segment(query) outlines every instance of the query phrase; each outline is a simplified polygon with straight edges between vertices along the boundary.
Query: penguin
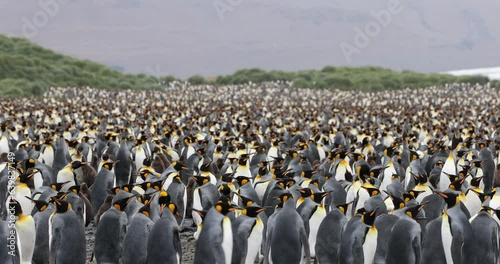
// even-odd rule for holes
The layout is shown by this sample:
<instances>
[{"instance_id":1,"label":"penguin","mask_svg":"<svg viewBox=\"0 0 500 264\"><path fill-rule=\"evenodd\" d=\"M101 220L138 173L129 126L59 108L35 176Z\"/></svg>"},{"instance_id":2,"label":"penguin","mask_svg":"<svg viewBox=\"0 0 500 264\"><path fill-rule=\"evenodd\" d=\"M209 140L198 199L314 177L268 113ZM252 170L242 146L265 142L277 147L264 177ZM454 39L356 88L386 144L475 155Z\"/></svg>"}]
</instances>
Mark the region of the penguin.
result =
<instances>
[{"instance_id":1,"label":"penguin","mask_svg":"<svg viewBox=\"0 0 500 264\"><path fill-rule=\"evenodd\" d=\"M146 264L167 263L178 264L182 263L182 249L180 237L180 230L175 217L178 213L175 204L171 203L161 208L161 218L153 225L148 237L147 246L147 255Z\"/></svg>"},{"instance_id":2,"label":"penguin","mask_svg":"<svg viewBox=\"0 0 500 264\"><path fill-rule=\"evenodd\" d=\"M338 249L340 245L342 239L342 235L344 227L348 220L345 214L347 211L347 205L345 204L343 205L338 205L331 210L326 216L321 223L318 229L315 249L317 262L321 264L326 263L336 263L338 256Z\"/></svg>"},{"instance_id":3,"label":"penguin","mask_svg":"<svg viewBox=\"0 0 500 264\"><path fill-rule=\"evenodd\" d=\"M50 138L48 138L44 140L44 144L42 146L41 152L39 157L39 161L41 161L50 167L52 167L54 163L55 151L53 144L53 140Z\"/></svg>"},{"instance_id":4,"label":"penguin","mask_svg":"<svg viewBox=\"0 0 500 264\"><path fill-rule=\"evenodd\" d=\"M500 240L500 232L499 227L491 215L491 208L482 208L478 214L471 222L472 229L474 234L474 242L472 243L470 248L465 248L462 250L466 251L466 255L473 255L475 263L498 263L500 260L500 245L498 241Z\"/></svg>"},{"instance_id":5,"label":"penguin","mask_svg":"<svg viewBox=\"0 0 500 264\"><path fill-rule=\"evenodd\" d=\"M94 222L95 226L98 226L101 216L107 211L111 208L112 202L112 201L114 197L113 195L107 195L105 199L101 206L98 210L94 217Z\"/></svg>"},{"instance_id":6,"label":"penguin","mask_svg":"<svg viewBox=\"0 0 500 264\"><path fill-rule=\"evenodd\" d=\"M71 209L71 205L66 201L55 199L51 199L51 202L56 205L56 209L52 214L49 220L49 253L50 263L71 263L84 264L86 260L86 240L84 223L79 220L75 212Z\"/></svg>"},{"instance_id":7,"label":"penguin","mask_svg":"<svg viewBox=\"0 0 500 264\"><path fill-rule=\"evenodd\" d=\"M131 198L125 198L115 201L112 206L112 207L101 216L100 221L95 233L94 256L97 263L120 263L123 250L123 243L127 230L128 219L124 211Z\"/></svg>"},{"instance_id":8,"label":"penguin","mask_svg":"<svg viewBox=\"0 0 500 264\"><path fill-rule=\"evenodd\" d=\"M393 225L391 232L388 238L386 248L387 248L387 252L385 256L385 263L389 264L402 263L421 263L421 227L415 220L418 214L425 205L416 205L405 210L405 214Z\"/></svg>"},{"instance_id":9,"label":"penguin","mask_svg":"<svg viewBox=\"0 0 500 264\"><path fill-rule=\"evenodd\" d=\"M196 246L194 260L193 264L208 263L231 263L233 247L233 235L231 221L227 214L230 212L235 210L235 208L224 202L218 202L215 206L210 209L207 214L203 223L203 227L199 236Z\"/></svg>"},{"instance_id":10,"label":"penguin","mask_svg":"<svg viewBox=\"0 0 500 264\"><path fill-rule=\"evenodd\" d=\"M343 233L338 255L338 263L343 264L359 262L360 263L372 263L374 259L377 248L378 231L374 225L376 213L377 209L369 212L363 209L358 211L347 223Z\"/></svg>"},{"instance_id":11,"label":"penguin","mask_svg":"<svg viewBox=\"0 0 500 264\"><path fill-rule=\"evenodd\" d=\"M35 221L31 215L24 215L20 203L16 200L10 197L9 202L9 214L19 217L15 222L15 230L17 237L17 241L16 245L19 252L19 256L20 264L31 264L32 262L36 239L36 232Z\"/></svg>"},{"instance_id":12,"label":"penguin","mask_svg":"<svg viewBox=\"0 0 500 264\"><path fill-rule=\"evenodd\" d=\"M100 170L96 176L94 183L91 187L91 194L92 198L91 201L93 211L93 215L97 216L99 208L100 208L106 198L108 194L108 190L113 187L114 175L111 171L113 167L113 163L107 162L103 165L103 169Z\"/></svg>"},{"instance_id":13,"label":"penguin","mask_svg":"<svg viewBox=\"0 0 500 264\"><path fill-rule=\"evenodd\" d=\"M150 217L150 202L139 209L139 211L131 220L127 228L127 232L124 239L123 243L122 264L146 263L147 257L148 236L154 224Z\"/></svg>"},{"instance_id":14,"label":"penguin","mask_svg":"<svg viewBox=\"0 0 500 264\"><path fill-rule=\"evenodd\" d=\"M3 239L0 242L0 263L11 264L20 263L18 258L19 254L18 248L14 245L10 245L11 241L15 242L16 237L10 233L12 229L9 226L9 221L0 220L0 235Z\"/></svg>"},{"instance_id":15,"label":"penguin","mask_svg":"<svg viewBox=\"0 0 500 264\"><path fill-rule=\"evenodd\" d=\"M22 211L24 215L30 215L33 209L33 205L31 201L28 197L32 197L31 190L28 185L29 180L33 177L33 173L29 174L25 173L23 169L19 167L19 176L16 178L17 184L12 190L8 192L12 194L11 196L16 202L20 204ZM6 200L10 202L10 199Z\"/></svg>"},{"instance_id":16,"label":"penguin","mask_svg":"<svg viewBox=\"0 0 500 264\"><path fill-rule=\"evenodd\" d=\"M133 167L131 158L131 154L127 145L127 141L122 141L118 150L116 159L119 161L115 167L116 182L115 186L120 186L132 183ZM142 168L142 163L141 166Z\"/></svg>"},{"instance_id":17,"label":"penguin","mask_svg":"<svg viewBox=\"0 0 500 264\"><path fill-rule=\"evenodd\" d=\"M326 210L322 203L323 198L329 193L324 192L322 193L318 192L310 195L310 199L303 203L298 207L297 206L297 211L303 220L305 229L308 236L308 243L310 247L310 256L315 259L316 256L315 249L316 243L319 227L321 223L327 214Z\"/></svg>"},{"instance_id":18,"label":"penguin","mask_svg":"<svg viewBox=\"0 0 500 264\"><path fill-rule=\"evenodd\" d=\"M35 222L36 230L36 242L34 250L33 259L32 258L33 263L40 264L49 263L49 242L50 244L49 235L49 220L52 214L55 210L55 206L51 203L41 200L32 200L32 201L37 209L37 212L32 216Z\"/></svg>"},{"instance_id":19,"label":"penguin","mask_svg":"<svg viewBox=\"0 0 500 264\"><path fill-rule=\"evenodd\" d=\"M297 212L295 206L295 200L288 194L290 198L283 198L283 207L272 220L274 224L267 229L266 244L264 252L264 263L298 263L302 262L304 252L307 264L310 264L310 249L307 235L303 220ZM288 252L288 254L283 254L283 252Z\"/></svg>"},{"instance_id":20,"label":"penguin","mask_svg":"<svg viewBox=\"0 0 500 264\"><path fill-rule=\"evenodd\" d=\"M233 244L232 263L245 264L253 264L257 257L261 248L264 232L265 225L263 221L267 220L262 218L266 214L259 214L265 211L265 208L254 206L249 206L242 210L241 215L232 223L233 233Z\"/></svg>"}]
</instances>

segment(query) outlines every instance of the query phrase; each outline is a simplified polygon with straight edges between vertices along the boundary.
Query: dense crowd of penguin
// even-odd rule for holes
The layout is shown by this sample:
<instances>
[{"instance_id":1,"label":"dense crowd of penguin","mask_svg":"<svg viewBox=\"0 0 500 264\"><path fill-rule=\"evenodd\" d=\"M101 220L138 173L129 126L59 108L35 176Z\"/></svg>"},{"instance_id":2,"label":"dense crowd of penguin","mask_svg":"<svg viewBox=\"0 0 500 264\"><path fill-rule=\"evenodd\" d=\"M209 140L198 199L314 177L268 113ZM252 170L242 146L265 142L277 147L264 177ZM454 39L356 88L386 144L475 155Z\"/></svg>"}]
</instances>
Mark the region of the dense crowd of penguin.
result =
<instances>
[{"instance_id":1,"label":"dense crowd of penguin","mask_svg":"<svg viewBox=\"0 0 500 264\"><path fill-rule=\"evenodd\" d=\"M41 98L1 99L0 104L0 234L0 263L152 263L183 263L181 229L192 229L196 244L194 263L467 263L500 263L500 92L487 86L461 85L371 93L354 91L295 89L285 82L214 87L177 84L163 91L105 91L88 88L53 88ZM85 228L96 225L91 261L87 259Z\"/></svg>"}]
</instances>

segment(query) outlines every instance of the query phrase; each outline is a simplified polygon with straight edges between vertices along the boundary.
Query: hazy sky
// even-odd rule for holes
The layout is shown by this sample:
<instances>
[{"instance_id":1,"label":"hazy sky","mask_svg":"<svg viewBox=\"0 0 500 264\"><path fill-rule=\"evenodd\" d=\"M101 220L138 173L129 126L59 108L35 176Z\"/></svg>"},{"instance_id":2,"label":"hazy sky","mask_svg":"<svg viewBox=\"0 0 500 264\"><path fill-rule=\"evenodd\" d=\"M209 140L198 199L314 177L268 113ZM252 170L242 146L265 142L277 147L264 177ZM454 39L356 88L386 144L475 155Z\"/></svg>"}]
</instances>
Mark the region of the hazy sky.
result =
<instances>
[{"instance_id":1,"label":"hazy sky","mask_svg":"<svg viewBox=\"0 0 500 264\"><path fill-rule=\"evenodd\" d=\"M112 66L123 66L127 72L140 72L157 75L171 74L184 77L197 73L207 76L231 73L241 68L256 67L287 70L321 68L326 65L378 65L398 70L441 71L470 68L500 66L500 1L494 0L473 1L465 0L421 0L417 1L397 0L163 0L0 0L0 33L26 37L44 46L69 55L97 61Z\"/></svg>"}]
</instances>

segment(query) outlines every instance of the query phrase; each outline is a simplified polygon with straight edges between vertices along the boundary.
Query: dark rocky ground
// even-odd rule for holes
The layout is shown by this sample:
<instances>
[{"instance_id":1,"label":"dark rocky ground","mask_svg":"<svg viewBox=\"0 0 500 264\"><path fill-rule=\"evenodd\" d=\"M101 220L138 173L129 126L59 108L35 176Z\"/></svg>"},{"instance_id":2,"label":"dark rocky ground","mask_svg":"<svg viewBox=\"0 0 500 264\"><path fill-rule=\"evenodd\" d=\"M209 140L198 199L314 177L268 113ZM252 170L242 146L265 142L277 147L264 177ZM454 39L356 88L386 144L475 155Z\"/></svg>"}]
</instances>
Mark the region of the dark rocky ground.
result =
<instances>
[{"instance_id":1,"label":"dark rocky ground","mask_svg":"<svg viewBox=\"0 0 500 264\"><path fill-rule=\"evenodd\" d=\"M196 241L193 236L193 231L189 228L192 223L192 219L186 219L184 222L182 231L181 232L182 256L182 263L192 263L194 259L195 245ZM86 229L87 251L87 263L95 263L95 261L91 262L92 253L94 245L95 234L96 228L92 222Z\"/></svg>"}]
</instances>

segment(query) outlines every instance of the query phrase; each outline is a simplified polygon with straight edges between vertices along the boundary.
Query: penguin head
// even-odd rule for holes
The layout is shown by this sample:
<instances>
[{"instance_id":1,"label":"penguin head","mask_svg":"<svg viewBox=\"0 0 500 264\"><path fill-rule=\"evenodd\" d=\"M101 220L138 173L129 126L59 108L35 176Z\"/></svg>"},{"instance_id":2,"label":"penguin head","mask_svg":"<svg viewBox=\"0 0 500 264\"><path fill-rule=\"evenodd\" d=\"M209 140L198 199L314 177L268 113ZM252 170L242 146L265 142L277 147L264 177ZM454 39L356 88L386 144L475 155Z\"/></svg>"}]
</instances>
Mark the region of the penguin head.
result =
<instances>
[{"instance_id":1,"label":"penguin head","mask_svg":"<svg viewBox=\"0 0 500 264\"><path fill-rule=\"evenodd\" d=\"M127 205L131 200L135 198L135 194L134 196L129 197L118 200L113 203L113 207L119 211L124 211Z\"/></svg>"},{"instance_id":2,"label":"penguin head","mask_svg":"<svg viewBox=\"0 0 500 264\"><path fill-rule=\"evenodd\" d=\"M235 179L240 187L241 187L250 182L250 179L247 177L243 176L239 176L235 178Z\"/></svg>"},{"instance_id":3,"label":"penguin head","mask_svg":"<svg viewBox=\"0 0 500 264\"><path fill-rule=\"evenodd\" d=\"M241 213L247 216L252 217L257 217L259 213L265 211L265 208L254 206L248 206L241 210Z\"/></svg>"},{"instance_id":4,"label":"penguin head","mask_svg":"<svg viewBox=\"0 0 500 264\"><path fill-rule=\"evenodd\" d=\"M373 226L374 222L376 218L376 213L379 208L378 207L371 211L366 211L361 217L361 221L367 225L369 226Z\"/></svg>"},{"instance_id":5,"label":"penguin head","mask_svg":"<svg viewBox=\"0 0 500 264\"><path fill-rule=\"evenodd\" d=\"M70 186L72 187L68 188L68 192L72 192L76 194L79 194L81 189L81 186L79 185L73 185L75 186Z\"/></svg>"},{"instance_id":6,"label":"penguin head","mask_svg":"<svg viewBox=\"0 0 500 264\"><path fill-rule=\"evenodd\" d=\"M342 204L338 205L335 206L340 210L342 214L346 215L348 207L350 203L346 204Z\"/></svg>"},{"instance_id":7,"label":"penguin head","mask_svg":"<svg viewBox=\"0 0 500 264\"><path fill-rule=\"evenodd\" d=\"M13 211L13 215L17 216L21 216L23 213L22 208L18 201L11 197L9 204L9 213L12 213ZM15 210L11 210L12 207Z\"/></svg>"},{"instance_id":8,"label":"penguin head","mask_svg":"<svg viewBox=\"0 0 500 264\"><path fill-rule=\"evenodd\" d=\"M51 197L49 201L50 202L56 205L56 212L59 213L65 213L71 210L71 205L66 201L52 197Z\"/></svg>"},{"instance_id":9,"label":"penguin head","mask_svg":"<svg viewBox=\"0 0 500 264\"><path fill-rule=\"evenodd\" d=\"M290 192L285 192L281 194L276 198L282 203L285 203L287 200L292 199L293 199L293 197Z\"/></svg>"},{"instance_id":10,"label":"penguin head","mask_svg":"<svg viewBox=\"0 0 500 264\"><path fill-rule=\"evenodd\" d=\"M405 205L405 201L399 197L395 196L392 195L385 191L384 191L388 196L389 200L390 198L394 206L394 210L396 210L404 207ZM403 197L404 199L404 196Z\"/></svg>"},{"instance_id":11,"label":"penguin head","mask_svg":"<svg viewBox=\"0 0 500 264\"><path fill-rule=\"evenodd\" d=\"M219 192L222 193L220 194L226 196L230 195L232 190L231 189L227 183L222 184L219 188Z\"/></svg>"},{"instance_id":12,"label":"penguin head","mask_svg":"<svg viewBox=\"0 0 500 264\"><path fill-rule=\"evenodd\" d=\"M459 197L457 194L450 192L441 192L437 194L442 197L445 201L447 205L447 208L451 208L460 203Z\"/></svg>"},{"instance_id":13,"label":"penguin head","mask_svg":"<svg viewBox=\"0 0 500 264\"><path fill-rule=\"evenodd\" d=\"M71 181L65 181L67 182L58 183L54 183L49 186L54 190L59 191L60 191L62 187L66 184L70 182Z\"/></svg>"},{"instance_id":14,"label":"penguin head","mask_svg":"<svg viewBox=\"0 0 500 264\"><path fill-rule=\"evenodd\" d=\"M112 161L105 161L102 166L106 169L110 171L112 170L114 166L117 162L113 163Z\"/></svg>"},{"instance_id":15,"label":"penguin head","mask_svg":"<svg viewBox=\"0 0 500 264\"><path fill-rule=\"evenodd\" d=\"M35 200L30 197L26 196L26 198L32 201L35 206L38 210L39 212L43 212L48 206L49 205L46 201L42 200Z\"/></svg>"},{"instance_id":16,"label":"penguin head","mask_svg":"<svg viewBox=\"0 0 500 264\"><path fill-rule=\"evenodd\" d=\"M322 203L323 198L324 198L330 193L326 192L319 192L311 194L311 201L312 199L315 203L320 204Z\"/></svg>"},{"instance_id":17,"label":"penguin head","mask_svg":"<svg viewBox=\"0 0 500 264\"><path fill-rule=\"evenodd\" d=\"M157 191L160 191L162 186L162 181L155 181L151 183L151 188L152 188Z\"/></svg>"},{"instance_id":18,"label":"penguin head","mask_svg":"<svg viewBox=\"0 0 500 264\"><path fill-rule=\"evenodd\" d=\"M178 171L185 170L190 170L181 163L176 161L175 161L171 164L174 169Z\"/></svg>"},{"instance_id":19,"label":"penguin head","mask_svg":"<svg viewBox=\"0 0 500 264\"><path fill-rule=\"evenodd\" d=\"M126 184L128 185L124 185L120 188L123 190L129 193L131 193L133 188L134 188L134 185L132 184Z\"/></svg>"},{"instance_id":20,"label":"penguin head","mask_svg":"<svg viewBox=\"0 0 500 264\"><path fill-rule=\"evenodd\" d=\"M166 191L162 190L159 194L158 203L161 205L168 205L171 201L171 197Z\"/></svg>"},{"instance_id":21,"label":"penguin head","mask_svg":"<svg viewBox=\"0 0 500 264\"><path fill-rule=\"evenodd\" d=\"M298 190L300 193L301 197L305 198L310 197L313 193L313 191L309 188L303 188Z\"/></svg>"},{"instance_id":22,"label":"penguin head","mask_svg":"<svg viewBox=\"0 0 500 264\"><path fill-rule=\"evenodd\" d=\"M152 183L148 181L145 181L141 183L136 185L136 186L140 187L143 191L147 191L150 187L151 188Z\"/></svg>"},{"instance_id":23,"label":"penguin head","mask_svg":"<svg viewBox=\"0 0 500 264\"><path fill-rule=\"evenodd\" d=\"M205 172L210 172L210 166L212 163L213 162L209 162L204 164L200 167L200 171Z\"/></svg>"},{"instance_id":24,"label":"penguin head","mask_svg":"<svg viewBox=\"0 0 500 264\"><path fill-rule=\"evenodd\" d=\"M417 216L420 211L422 210L425 205L426 204L419 204L421 205L416 205L408 208L405 210L405 214L414 219L417 220Z\"/></svg>"},{"instance_id":25,"label":"penguin head","mask_svg":"<svg viewBox=\"0 0 500 264\"><path fill-rule=\"evenodd\" d=\"M315 179L310 181L310 185L313 185L317 188L319 188L319 179Z\"/></svg>"},{"instance_id":26,"label":"penguin head","mask_svg":"<svg viewBox=\"0 0 500 264\"><path fill-rule=\"evenodd\" d=\"M240 194L235 193L239 198L243 205L243 206L247 207L252 206L250 205L254 204L254 201L253 200L244 196L238 195Z\"/></svg>"},{"instance_id":27,"label":"penguin head","mask_svg":"<svg viewBox=\"0 0 500 264\"><path fill-rule=\"evenodd\" d=\"M266 166L263 166L259 167L258 171L258 175L263 176L267 174L268 170Z\"/></svg>"},{"instance_id":28,"label":"penguin head","mask_svg":"<svg viewBox=\"0 0 500 264\"><path fill-rule=\"evenodd\" d=\"M370 196L371 197L375 196L376 195L380 194L380 190L376 188L372 187L370 187L360 186L365 189L366 189Z\"/></svg>"},{"instance_id":29,"label":"penguin head","mask_svg":"<svg viewBox=\"0 0 500 264\"><path fill-rule=\"evenodd\" d=\"M210 178L209 177L199 176L193 176L193 177L198 185L199 186L203 186L203 185L208 183L210 182Z\"/></svg>"},{"instance_id":30,"label":"penguin head","mask_svg":"<svg viewBox=\"0 0 500 264\"><path fill-rule=\"evenodd\" d=\"M242 166L246 166L247 162L249 158L249 155L247 154L242 154L239 159L238 162L238 164Z\"/></svg>"},{"instance_id":31,"label":"penguin head","mask_svg":"<svg viewBox=\"0 0 500 264\"><path fill-rule=\"evenodd\" d=\"M306 171L302 171L301 175L302 177L310 179L316 172L317 171L311 170L304 170Z\"/></svg>"},{"instance_id":32,"label":"penguin head","mask_svg":"<svg viewBox=\"0 0 500 264\"><path fill-rule=\"evenodd\" d=\"M118 187L114 187L110 189L109 188L109 192L113 194L118 194L118 193L121 189L121 187L117 186Z\"/></svg>"},{"instance_id":33,"label":"penguin head","mask_svg":"<svg viewBox=\"0 0 500 264\"><path fill-rule=\"evenodd\" d=\"M17 177L16 181L27 184L34 174L35 173L29 173L31 174L25 173L24 174L24 170L21 168L17 169L22 173Z\"/></svg>"},{"instance_id":34,"label":"penguin head","mask_svg":"<svg viewBox=\"0 0 500 264\"><path fill-rule=\"evenodd\" d=\"M77 169L87 164L87 162L83 162L76 160L74 161L72 161L71 164L72 169Z\"/></svg>"},{"instance_id":35,"label":"penguin head","mask_svg":"<svg viewBox=\"0 0 500 264\"><path fill-rule=\"evenodd\" d=\"M147 203L147 204L140 208L138 212L139 213L143 214L149 218L150 216L150 203Z\"/></svg>"},{"instance_id":36,"label":"penguin head","mask_svg":"<svg viewBox=\"0 0 500 264\"><path fill-rule=\"evenodd\" d=\"M450 183L449 185L449 189L453 190L454 191L460 191L463 183L465 182L465 178L464 178L460 180L456 180Z\"/></svg>"},{"instance_id":37,"label":"penguin head","mask_svg":"<svg viewBox=\"0 0 500 264\"><path fill-rule=\"evenodd\" d=\"M224 202L219 202L215 205L215 209L220 213L224 215L227 215L228 213L236 210L236 208L232 205L228 203Z\"/></svg>"},{"instance_id":38,"label":"penguin head","mask_svg":"<svg viewBox=\"0 0 500 264\"><path fill-rule=\"evenodd\" d=\"M178 210L178 208L174 203L170 202L167 204L162 204L160 207L160 215L163 215L163 213L166 207L167 207L174 216L181 216Z\"/></svg>"},{"instance_id":39,"label":"penguin head","mask_svg":"<svg viewBox=\"0 0 500 264\"><path fill-rule=\"evenodd\" d=\"M29 158L26 162L26 164L25 164L27 171L30 168L34 168L35 166L35 159L33 158Z\"/></svg>"}]
</instances>

